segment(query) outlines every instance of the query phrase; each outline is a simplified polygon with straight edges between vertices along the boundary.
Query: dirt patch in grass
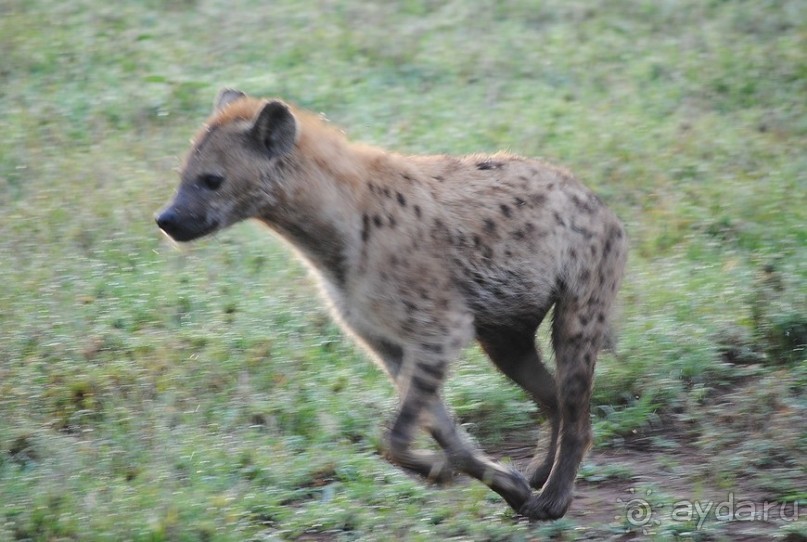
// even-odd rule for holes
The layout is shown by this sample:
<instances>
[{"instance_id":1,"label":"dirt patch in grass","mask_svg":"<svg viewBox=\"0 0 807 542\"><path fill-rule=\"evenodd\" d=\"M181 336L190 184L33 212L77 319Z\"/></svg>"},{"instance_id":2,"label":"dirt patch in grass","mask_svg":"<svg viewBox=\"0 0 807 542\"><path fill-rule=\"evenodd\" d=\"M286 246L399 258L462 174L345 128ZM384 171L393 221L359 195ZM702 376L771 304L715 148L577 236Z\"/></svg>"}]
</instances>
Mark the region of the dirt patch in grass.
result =
<instances>
[{"instance_id":1,"label":"dirt patch in grass","mask_svg":"<svg viewBox=\"0 0 807 542\"><path fill-rule=\"evenodd\" d=\"M662 539L755 541L760 540L807 540L793 529L805 527L803 495L792 497L776 495L765 482L764 469L750 470L730 480L722 480L714 467L718 456L702 448L674 425L656 436L663 446L650 445L643 441L639 449L629 441L621 448L607 448L592 450L585 460L577 480L575 500L564 521L570 522L568 528L559 529L556 538L563 540L622 540L649 539L658 536ZM533 443L522 441L509 441L489 453L498 459L507 458L523 472L536 449ZM788 487L807 488L807 475L802 467L794 479L792 470L788 471ZM726 450L719 455L730 461L733 450Z\"/></svg>"}]
</instances>

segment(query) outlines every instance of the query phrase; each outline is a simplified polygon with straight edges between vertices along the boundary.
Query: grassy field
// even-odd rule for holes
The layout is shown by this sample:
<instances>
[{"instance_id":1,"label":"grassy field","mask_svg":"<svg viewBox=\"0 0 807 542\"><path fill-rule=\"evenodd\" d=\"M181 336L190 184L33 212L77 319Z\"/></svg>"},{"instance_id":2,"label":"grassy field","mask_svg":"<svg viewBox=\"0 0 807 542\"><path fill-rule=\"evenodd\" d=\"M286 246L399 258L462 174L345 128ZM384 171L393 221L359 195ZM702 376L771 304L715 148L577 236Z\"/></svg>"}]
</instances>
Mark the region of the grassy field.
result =
<instances>
[{"instance_id":1,"label":"grassy field","mask_svg":"<svg viewBox=\"0 0 807 542\"><path fill-rule=\"evenodd\" d=\"M1 0L0 10L0 540L210 541L317 540L806 540L807 534L807 4L804 0L432 1L179 1ZM579 475L577 499L567 519L534 525L514 517L503 501L480 484L461 481L435 489L389 465L378 454L384 420L394 412L395 397L384 377L332 324L303 268L282 245L253 223L178 250L153 225L153 215L174 193L181 156L222 86L234 86L256 95L279 96L326 115L356 139L410 153L463 153L504 149L563 163L600 194L623 217L631 237L631 259L621 298L618 346L600 361L593 408L596 446ZM445 394L462 423L493 455L522 466L536 437L543 436L533 405L472 348L456 366ZM763 522L672 515L674 502L719 502L776 503L786 515ZM632 516L636 502L652 507L648 518Z\"/></svg>"}]
</instances>

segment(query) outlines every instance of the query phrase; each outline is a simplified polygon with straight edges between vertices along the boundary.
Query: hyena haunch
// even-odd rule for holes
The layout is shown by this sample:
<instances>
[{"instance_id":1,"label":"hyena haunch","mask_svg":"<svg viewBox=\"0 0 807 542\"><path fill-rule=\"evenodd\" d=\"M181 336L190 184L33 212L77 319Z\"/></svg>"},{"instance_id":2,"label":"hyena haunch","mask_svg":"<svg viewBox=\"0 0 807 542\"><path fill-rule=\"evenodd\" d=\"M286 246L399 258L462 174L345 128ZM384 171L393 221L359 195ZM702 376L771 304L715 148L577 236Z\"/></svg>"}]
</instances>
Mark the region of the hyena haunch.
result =
<instances>
[{"instance_id":1,"label":"hyena haunch","mask_svg":"<svg viewBox=\"0 0 807 542\"><path fill-rule=\"evenodd\" d=\"M486 483L519 513L536 520L562 517L571 503L574 477L591 440L589 405L594 367L606 331L608 314L621 280L628 244L621 223L601 201L566 171L535 160L504 154L488 156L404 156L350 143L343 134L313 115L276 100L259 100L230 89L220 92L213 113L196 138L181 174L181 183L173 203L156 218L160 228L176 241L189 241L249 218L258 219L295 247L319 277L343 327L367 348L397 387L402 403L386 440L390 460L434 480L445 480L460 471ZM475 338L498 368L532 396L551 421L551 442L544 460L537 456L530 465L528 478L485 457L454 423L439 395L448 365ZM535 331L553 305L552 339L557 367L555 378L542 363L535 343ZM435 454L410 448L417 428L424 427L444 450Z\"/></svg>"}]
</instances>

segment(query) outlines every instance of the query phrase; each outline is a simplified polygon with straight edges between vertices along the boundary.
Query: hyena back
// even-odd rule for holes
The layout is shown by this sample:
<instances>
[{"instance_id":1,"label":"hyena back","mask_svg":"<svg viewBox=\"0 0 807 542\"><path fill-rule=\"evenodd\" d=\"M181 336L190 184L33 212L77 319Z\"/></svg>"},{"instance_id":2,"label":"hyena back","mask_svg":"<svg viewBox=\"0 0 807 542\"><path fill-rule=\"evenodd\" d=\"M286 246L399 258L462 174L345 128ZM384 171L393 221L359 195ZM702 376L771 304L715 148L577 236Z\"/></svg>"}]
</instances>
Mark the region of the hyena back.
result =
<instances>
[{"instance_id":1,"label":"hyena back","mask_svg":"<svg viewBox=\"0 0 807 542\"><path fill-rule=\"evenodd\" d=\"M519 513L536 520L562 517L570 506L576 471L591 442L589 403L595 362L606 332L608 315L620 283L627 252L627 240L620 222L602 201L567 172L540 161L504 154L457 157L442 156L408 157L349 142L342 133L315 116L276 100L257 100L232 89L220 92L213 114L196 137L181 174L181 183L173 202L156 218L160 228L177 241L189 241L248 218L258 219L291 244L317 274L342 326L370 352L394 383L402 401L386 440L390 460L434 480L446 480L461 471L485 483ZM526 477L485 457L452 420L439 394L450 363L475 338L497 367L532 396L551 422L551 440L545 458L536 455ZM552 340L557 366L555 377L544 367L535 343L535 331L553 305ZM411 449L416 430L421 427L428 431L444 451L437 454Z\"/></svg>"}]
</instances>

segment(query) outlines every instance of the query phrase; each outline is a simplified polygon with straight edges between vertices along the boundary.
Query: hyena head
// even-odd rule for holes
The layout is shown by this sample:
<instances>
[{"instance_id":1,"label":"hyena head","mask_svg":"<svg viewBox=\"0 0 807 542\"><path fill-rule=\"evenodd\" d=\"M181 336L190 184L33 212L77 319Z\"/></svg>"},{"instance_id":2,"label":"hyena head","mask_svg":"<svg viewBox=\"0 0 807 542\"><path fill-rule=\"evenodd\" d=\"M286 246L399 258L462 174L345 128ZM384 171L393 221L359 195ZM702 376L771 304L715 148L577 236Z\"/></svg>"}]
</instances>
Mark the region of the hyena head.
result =
<instances>
[{"instance_id":1,"label":"hyena head","mask_svg":"<svg viewBox=\"0 0 807 542\"><path fill-rule=\"evenodd\" d=\"M297 121L287 105L279 101L262 102L248 97L240 91L225 89L217 96L213 114L193 143L192 149L181 171L181 181L173 202L156 217L158 227L176 241L190 241L256 215L277 203L279 188L282 184L282 169L278 164L294 151L298 132Z\"/></svg>"}]
</instances>

